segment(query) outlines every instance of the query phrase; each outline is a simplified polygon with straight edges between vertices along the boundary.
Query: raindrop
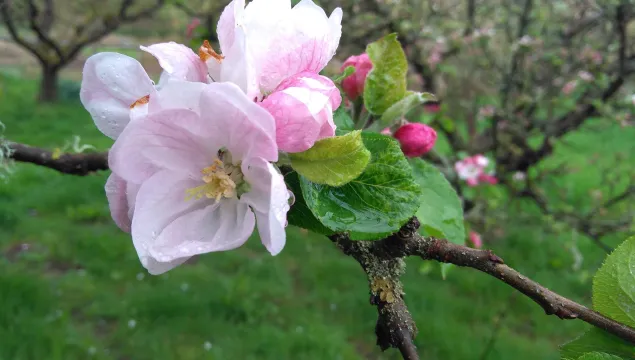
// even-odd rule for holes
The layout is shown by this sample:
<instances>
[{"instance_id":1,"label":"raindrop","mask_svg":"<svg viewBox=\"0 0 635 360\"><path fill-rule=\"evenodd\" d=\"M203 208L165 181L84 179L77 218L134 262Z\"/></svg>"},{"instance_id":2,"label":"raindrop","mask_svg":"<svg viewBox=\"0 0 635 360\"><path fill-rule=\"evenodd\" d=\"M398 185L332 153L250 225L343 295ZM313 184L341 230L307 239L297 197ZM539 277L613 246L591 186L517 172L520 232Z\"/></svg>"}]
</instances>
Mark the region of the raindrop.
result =
<instances>
[{"instance_id":1,"label":"raindrop","mask_svg":"<svg viewBox=\"0 0 635 360\"><path fill-rule=\"evenodd\" d=\"M288 202L289 206L290 206L294 205L296 199L294 193L292 191L288 190L289 198L288 197Z\"/></svg>"},{"instance_id":2,"label":"raindrop","mask_svg":"<svg viewBox=\"0 0 635 360\"><path fill-rule=\"evenodd\" d=\"M131 329L135 328L137 323L136 320L132 319L131 318L128 322L128 327Z\"/></svg>"},{"instance_id":3,"label":"raindrop","mask_svg":"<svg viewBox=\"0 0 635 360\"><path fill-rule=\"evenodd\" d=\"M204 349L207 351L211 350L213 346L209 341L206 341L203 345Z\"/></svg>"}]
</instances>

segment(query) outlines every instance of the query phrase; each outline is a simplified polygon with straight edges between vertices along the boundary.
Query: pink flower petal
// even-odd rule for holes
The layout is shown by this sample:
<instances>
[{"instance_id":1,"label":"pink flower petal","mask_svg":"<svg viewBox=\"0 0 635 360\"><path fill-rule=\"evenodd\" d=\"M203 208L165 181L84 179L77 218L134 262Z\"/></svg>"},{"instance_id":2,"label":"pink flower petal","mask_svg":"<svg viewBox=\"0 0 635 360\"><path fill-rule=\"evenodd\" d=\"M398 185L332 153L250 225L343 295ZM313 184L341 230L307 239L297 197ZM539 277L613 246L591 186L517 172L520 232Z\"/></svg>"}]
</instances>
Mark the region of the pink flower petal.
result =
<instances>
[{"instance_id":1,"label":"pink flower petal","mask_svg":"<svg viewBox=\"0 0 635 360\"><path fill-rule=\"evenodd\" d=\"M148 95L152 96L155 90L152 82L139 62L132 58L121 54L104 52L91 56L84 65L82 83L80 93L81 102L91 115L98 129L107 136L116 139L130 121L130 106L140 99Z\"/></svg>"},{"instance_id":2,"label":"pink flower petal","mask_svg":"<svg viewBox=\"0 0 635 360\"><path fill-rule=\"evenodd\" d=\"M273 165L259 158L254 158L247 163L243 163L242 167L245 178L251 185L251 190L241 196L241 200L250 205L256 215L258 231L262 242L272 255L277 255L284 247L286 240L285 228L286 226L286 215L290 207L288 203L289 195L283 176L275 169Z\"/></svg>"},{"instance_id":3,"label":"pink flower petal","mask_svg":"<svg viewBox=\"0 0 635 360\"><path fill-rule=\"evenodd\" d=\"M164 71L170 75L170 78L187 81L208 83L207 68L198 55L193 52L190 48L183 45L172 42L160 43L151 45L147 47L141 46L140 48L156 57Z\"/></svg>"},{"instance_id":4,"label":"pink flower petal","mask_svg":"<svg viewBox=\"0 0 635 360\"><path fill-rule=\"evenodd\" d=\"M109 167L123 178L134 183L141 183L161 169L167 169L179 172L194 177L200 177L200 171L214 160L210 157L220 148L220 144L214 142L186 129L195 130L201 126L201 119L195 112L185 109L168 109L150 114L145 121L137 121L130 124L116 141L109 153Z\"/></svg>"},{"instance_id":5,"label":"pink flower petal","mask_svg":"<svg viewBox=\"0 0 635 360\"><path fill-rule=\"evenodd\" d=\"M307 150L319 139L334 136L335 126L332 118L333 106L339 107L341 103L341 97L337 89L330 79L311 73L303 72L284 81L275 91L262 101L260 105L271 113L276 121L276 139L279 149L288 152L299 152Z\"/></svg>"},{"instance_id":6,"label":"pink flower petal","mask_svg":"<svg viewBox=\"0 0 635 360\"><path fill-rule=\"evenodd\" d=\"M129 215L130 208L128 200L127 187L128 189L127 183L125 180L114 173L112 173L109 177L106 183L105 190L107 196L112 217L118 227L125 232L130 232L131 222L131 218Z\"/></svg>"}]
</instances>

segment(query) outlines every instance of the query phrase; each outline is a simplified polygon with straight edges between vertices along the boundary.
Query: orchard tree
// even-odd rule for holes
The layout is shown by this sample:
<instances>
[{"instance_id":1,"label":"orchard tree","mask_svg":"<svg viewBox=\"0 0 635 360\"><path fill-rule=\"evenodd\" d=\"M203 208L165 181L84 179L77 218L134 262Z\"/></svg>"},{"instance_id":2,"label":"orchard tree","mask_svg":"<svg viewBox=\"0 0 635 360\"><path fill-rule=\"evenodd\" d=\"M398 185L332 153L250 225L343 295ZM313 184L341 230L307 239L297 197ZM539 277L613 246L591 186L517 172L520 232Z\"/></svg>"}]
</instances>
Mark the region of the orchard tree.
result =
<instances>
[{"instance_id":1,"label":"orchard tree","mask_svg":"<svg viewBox=\"0 0 635 360\"><path fill-rule=\"evenodd\" d=\"M635 196L635 188L631 185L635 176L632 170L618 165L628 157L628 149L612 158L603 153L587 164L603 175L598 184L611 184L612 192L596 193L584 204L571 204L565 188L550 194L546 186L557 175L561 176L575 171L569 164L550 164L549 159L554 150L568 148L567 136L591 127L596 132L617 124L627 128L633 126L635 62L635 5L632 1L504 0L481 1L473 0L418 0L386 1L366 0L362 1L323 1L322 4L337 4L343 7L348 20L344 25L339 53L357 54L364 51L364 43L390 32L398 33L409 63L411 84L421 90L434 93L442 104L434 108L417 107L404 116L405 120L427 123L439 132L439 137L452 149L446 153L429 153L424 157L441 167L462 197L468 217L485 229L503 221L507 208L491 204L500 201L492 191L483 191L487 196L476 196L467 188L476 185L463 180L454 165L470 156L483 155L490 160L487 172L494 175L509 197L532 203L546 216L539 221L555 227L572 229L589 238L607 252L612 248L601 239L607 235L632 233L635 213L629 204Z\"/></svg>"},{"instance_id":2,"label":"orchard tree","mask_svg":"<svg viewBox=\"0 0 635 360\"><path fill-rule=\"evenodd\" d=\"M82 0L76 1L53 0L4 0L0 6L0 16L11 37L20 46L36 57L41 67L42 76L38 98L43 103L57 100L57 83L60 70L76 58L83 48L90 44L98 41L124 24L134 22L145 17L150 17L163 6L165 0L129 0L107 1Z\"/></svg>"},{"instance_id":3,"label":"orchard tree","mask_svg":"<svg viewBox=\"0 0 635 360\"><path fill-rule=\"evenodd\" d=\"M492 251L475 248L482 239L470 235L473 246L465 246L463 204L448 178L473 185L498 183L501 173L490 173L488 157L478 154L464 158L447 167L445 155L437 155L440 167L420 157L430 156L437 141L437 131L448 138L464 136L460 123L436 115L445 111L433 93L407 89L409 61L396 33L381 36L366 47L364 54L346 60L342 74L332 79L320 74L335 53L341 38L342 9L336 8L329 17L310 0L303 0L294 8L284 1L269 2L277 6L265 7L234 1L222 13L218 27L219 53L208 43L203 43L197 54L186 46L174 43L155 44L144 49L157 57L164 71L157 87L137 61L122 54L102 53L90 57L85 66L80 99L101 132L116 141L108 152L58 154L21 144L4 141L4 158L41 165L67 174L86 175L96 171L111 170L105 189L114 223L123 231L129 232L143 267L156 276L171 270L195 256L241 247L256 229L265 248L273 255L284 253L286 225L294 225L325 236L346 255L357 261L367 276L371 305L377 309L376 338L380 349L397 348L404 359L420 359L414 341L418 331L404 299L405 290L401 281L407 257L472 268L505 283L526 296L550 314L564 320L581 320L595 327L563 347L563 359L632 359L635 347L635 273L635 236L626 240L608 256L593 281L593 310L566 298L519 273ZM435 115L429 124L405 123L404 117L419 106ZM497 150L492 155L501 169L528 170L505 159L510 156ZM585 105L576 97L575 109L565 109L564 117L584 111L599 111L600 102ZM519 85L511 85L498 95L509 102ZM617 65L631 57L630 50L620 50ZM616 6L613 16L625 22L624 8ZM528 22L530 10L524 5L520 23ZM629 72L618 68L608 82ZM496 119L498 106L485 112ZM485 128L497 135L498 126ZM616 28L624 30L624 22L617 21Z\"/></svg>"}]
</instances>

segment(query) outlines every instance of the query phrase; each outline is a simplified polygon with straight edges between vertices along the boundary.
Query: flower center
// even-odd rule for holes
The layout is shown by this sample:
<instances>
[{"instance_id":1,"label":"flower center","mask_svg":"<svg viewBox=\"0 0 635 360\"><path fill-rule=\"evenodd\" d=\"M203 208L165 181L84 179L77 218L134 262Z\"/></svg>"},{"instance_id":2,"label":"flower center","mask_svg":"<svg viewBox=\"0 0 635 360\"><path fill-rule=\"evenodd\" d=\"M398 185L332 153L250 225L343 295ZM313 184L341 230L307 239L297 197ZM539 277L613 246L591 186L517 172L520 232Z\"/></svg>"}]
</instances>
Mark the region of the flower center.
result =
<instances>
[{"instance_id":1,"label":"flower center","mask_svg":"<svg viewBox=\"0 0 635 360\"><path fill-rule=\"evenodd\" d=\"M248 184L244 180L240 166L240 162L235 165L231 162L231 153L221 151L218 158L215 159L211 165L201 170L202 175L203 185L186 190L186 201L193 199L199 200L203 198L214 199L217 203L223 198L231 198L242 195L245 191Z\"/></svg>"}]
</instances>

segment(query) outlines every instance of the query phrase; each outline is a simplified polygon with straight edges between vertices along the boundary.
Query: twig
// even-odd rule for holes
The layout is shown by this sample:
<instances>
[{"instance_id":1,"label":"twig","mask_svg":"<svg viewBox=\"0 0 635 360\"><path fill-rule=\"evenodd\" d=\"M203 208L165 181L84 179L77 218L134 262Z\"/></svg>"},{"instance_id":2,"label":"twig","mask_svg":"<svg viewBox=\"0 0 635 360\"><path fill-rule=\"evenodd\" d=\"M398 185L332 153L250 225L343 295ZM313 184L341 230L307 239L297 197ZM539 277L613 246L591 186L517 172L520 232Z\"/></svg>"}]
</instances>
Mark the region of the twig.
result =
<instances>
[{"instance_id":1,"label":"twig","mask_svg":"<svg viewBox=\"0 0 635 360\"><path fill-rule=\"evenodd\" d=\"M50 168L66 174L84 176L96 171L109 169L108 164L108 157L107 153L83 153L63 154L58 157L54 157L52 151L17 143L7 143L6 146L8 150L8 158L20 162L32 163L38 165Z\"/></svg>"}]
</instances>

